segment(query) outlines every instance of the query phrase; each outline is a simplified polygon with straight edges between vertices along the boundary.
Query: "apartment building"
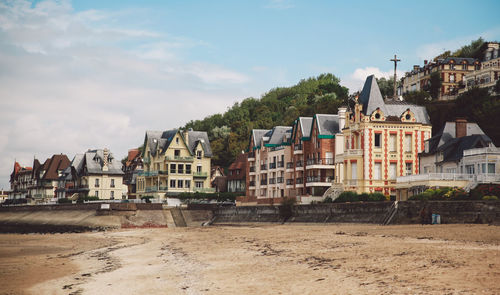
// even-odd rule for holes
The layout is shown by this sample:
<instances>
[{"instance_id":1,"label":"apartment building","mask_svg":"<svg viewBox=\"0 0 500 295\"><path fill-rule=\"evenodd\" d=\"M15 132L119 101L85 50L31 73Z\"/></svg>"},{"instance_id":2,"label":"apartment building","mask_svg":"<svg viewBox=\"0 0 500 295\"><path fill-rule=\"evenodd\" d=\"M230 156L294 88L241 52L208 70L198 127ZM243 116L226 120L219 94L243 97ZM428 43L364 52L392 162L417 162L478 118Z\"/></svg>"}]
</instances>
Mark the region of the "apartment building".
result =
<instances>
[{"instance_id":1,"label":"apartment building","mask_svg":"<svg viewBox=\"0 0 500 295\"><path fill-rule=\"evenodd\" d=\"M488 42L483 45L483 58L480 69L474 71L466 74L464 77L465 87L459 90L459 93L462 93L474 87L487 88L493 88L497 82L500 78L500 43L494 42Z\"/></svg>"},{"instance_id":2,"label":"apartment building","mask_svg":"<svg viewBox=\"0 0 500 295\"><path fill-rule=\"evenodd\" d=\"M419 161L418 154L424 150L424 142L431 137L431 126L429 117L424 107L415 105L400 101L392 101L384 102L375 78L372 74L366 79L363 89L356 102L353 109L345 113L345 125L343 129L344 149L342 154L337 154L337 162L343 161L343 177L337 174L335 184L342 184L344 190L369 193L380 192L387 196L395 194L396 176L419 174Z\"/></svg>"},{"instance_id":3,"label":"apartment building","mask_svg":"<svg viewBox=\"0 0 500 295\"><path fill-rule=\"evenodd\" d=\"M210 186L210 181L211 161L212 153L207 133L198 131L173 129L165 131L147 131L144 140L144 147L142 155L144 166L144 171L138 173L136 181L136 187L138 198L150 196L159 200L163 200L169 196L176 196L184 192L215 192Z\"/></svg>"}]
</instances>

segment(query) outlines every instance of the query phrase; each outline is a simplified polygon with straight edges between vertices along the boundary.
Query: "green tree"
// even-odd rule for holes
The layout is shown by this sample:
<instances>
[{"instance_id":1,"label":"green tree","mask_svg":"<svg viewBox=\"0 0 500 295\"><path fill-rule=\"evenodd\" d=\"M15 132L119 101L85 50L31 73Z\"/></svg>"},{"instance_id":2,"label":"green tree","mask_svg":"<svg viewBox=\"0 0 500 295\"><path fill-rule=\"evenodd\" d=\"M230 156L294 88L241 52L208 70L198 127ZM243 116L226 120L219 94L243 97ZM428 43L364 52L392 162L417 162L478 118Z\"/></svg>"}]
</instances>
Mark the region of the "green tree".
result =
<instances>
[{"instance_id":1,"label":"green tree","mask_svg":"<svg viewBox=\"0 0 500 295\"><path fill-rule=\"evenodd\" d=\"M442 80L439 73L437 72L433 72L430 76L430 84L428 90L428 91L430 95L433 99L437 99L439 95L441 90Z\"/></svg>"},{"instance_id":2,"label":"green tree","mask_svg":"<svg viewBox=\"0 0 500 295\"><path fill-rule=\"evenodd\" d=\"M392 77L388 79L387 79L383 77L378 79L377 78L377 82L383 98L392 98L394 93L394 78Z\"/></svg>"}]
</instances>

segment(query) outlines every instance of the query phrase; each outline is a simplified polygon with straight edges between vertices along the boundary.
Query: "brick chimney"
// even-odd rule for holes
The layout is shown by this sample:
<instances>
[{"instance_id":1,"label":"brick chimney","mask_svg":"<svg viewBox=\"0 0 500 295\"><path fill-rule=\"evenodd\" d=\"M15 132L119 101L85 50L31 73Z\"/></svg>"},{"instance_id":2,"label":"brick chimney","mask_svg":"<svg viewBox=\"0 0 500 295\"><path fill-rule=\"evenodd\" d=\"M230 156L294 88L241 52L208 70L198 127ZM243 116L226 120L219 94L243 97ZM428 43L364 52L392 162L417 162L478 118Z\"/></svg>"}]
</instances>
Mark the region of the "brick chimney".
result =
<instances>
[{"instance_id":1,"label":"brick chimney","mask_svg":"<svg viewBox=\"0 0 500 295\"><path fill-rule=\"evenodd\" d=\"M108 165L109 155L109 151L106 147L104 150L103 148L103 164L102 171L108 171Z\"/></svg>"},{"instance_id":2,"label":"brick chimney","mask_svg":"<svg viewBox=\"0 0 500 295\"><path fill-rule=\"evenodd\" d=\"M464 118L456 118L455 123L455 137L458 138L467 136L467 120Z\"/></svg>"},{"instance_id":3,"label":"brick chimney","mask_svg":"<svg viewBox=\"0 0 500 295\"><path fill-rule=\"evenodd\" d=\"M424 65L427 65L428 64L428 60L424 60Z\"/></svg>"}]
</instances>

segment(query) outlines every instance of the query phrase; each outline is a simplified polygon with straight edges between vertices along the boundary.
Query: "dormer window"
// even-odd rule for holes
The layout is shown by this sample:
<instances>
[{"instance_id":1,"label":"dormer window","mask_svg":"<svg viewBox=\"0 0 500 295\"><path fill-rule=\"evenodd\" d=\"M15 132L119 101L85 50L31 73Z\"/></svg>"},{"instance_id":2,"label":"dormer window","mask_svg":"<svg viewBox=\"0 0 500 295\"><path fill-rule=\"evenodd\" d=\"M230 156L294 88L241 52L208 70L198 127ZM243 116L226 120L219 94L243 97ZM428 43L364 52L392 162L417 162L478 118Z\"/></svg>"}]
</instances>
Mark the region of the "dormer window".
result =
<instances>
[{"instance_id":1,"label":"dormer window","mask_svg":"<svg viewBox=\"0 0 500 295\"><path fill-rule=\"evenodd\" d=\"M203 151L199 150L197 152L197 159L202 159L202 152Z\"/></svg>"},{"instance_id":2,"label":"dormer window","mask_svg":"<svg viewBox=\"0 0 500 295\"><path fill-rule=\"evenodd\" d=\"M179 141L179 138L177 136L176 138L176 142L178 145Z\"/></svg>"}]
</instances>

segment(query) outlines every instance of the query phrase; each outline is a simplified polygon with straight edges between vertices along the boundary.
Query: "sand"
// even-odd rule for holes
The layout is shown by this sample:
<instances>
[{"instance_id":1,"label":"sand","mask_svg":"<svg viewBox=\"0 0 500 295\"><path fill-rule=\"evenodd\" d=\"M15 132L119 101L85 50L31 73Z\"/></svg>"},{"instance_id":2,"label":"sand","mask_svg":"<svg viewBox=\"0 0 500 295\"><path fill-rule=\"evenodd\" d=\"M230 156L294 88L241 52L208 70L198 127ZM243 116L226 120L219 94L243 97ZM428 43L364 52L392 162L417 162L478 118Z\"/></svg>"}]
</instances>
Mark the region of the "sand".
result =
<instances>
[{"instance_id":1,"label":"sand","mask_svg":"<svg viewBox=\"0 0 500 295\"><path fill-rule=\"evenodd\" d=\"M483 225L405 225L389 226L342 224L319 225L301 224L276 225L266 224L248 224L237 226L216 226L197 228L135 229L76 234L28 235L0 234L0 294L479 294L500 294L500 227Z\"/></svg>"}]
</instances>

